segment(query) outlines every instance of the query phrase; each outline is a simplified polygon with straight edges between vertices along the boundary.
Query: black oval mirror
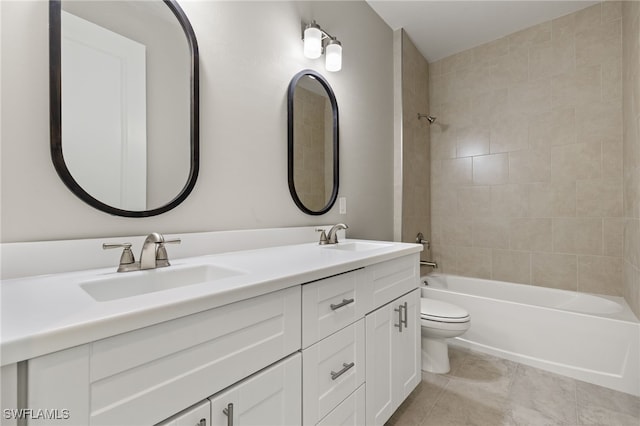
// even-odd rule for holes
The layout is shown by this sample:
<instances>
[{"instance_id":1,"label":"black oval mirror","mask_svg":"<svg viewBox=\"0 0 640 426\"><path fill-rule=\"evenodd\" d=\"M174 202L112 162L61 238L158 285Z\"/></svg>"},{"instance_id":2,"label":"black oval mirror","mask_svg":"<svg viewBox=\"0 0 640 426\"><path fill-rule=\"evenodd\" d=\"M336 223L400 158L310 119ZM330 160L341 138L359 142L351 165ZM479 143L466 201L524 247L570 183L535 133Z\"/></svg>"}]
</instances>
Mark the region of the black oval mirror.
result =
<instances>
[{"instance_id":1,"label":"black oval mirror","mask_svg":"<svg viewBox=\"0 0 640 426\"><path fill-rule=\"evenodd\" d=\"M311 215L321 215L330 210L337 198L339 183L339 141L338 108L335 96L328 82L318 73L312 70L303 70L295 75L290 83L288 91L288 182L291 195L296 205L304 212Z\"/></svg>"},{"instance_id":2,"label":"black oval mirror","mask_svg":"<svg viewBox=\"0 0 640 426\"><path fill-rule=\"evenodd\" d=\"M194 32L184 12L174 0L114 1L72 1L50 0L50 99L51 155L56 170L64 183L73 193L91 206L110 214L129 217L147 217L166 212L184 201L195 185L199 168L199 89L198 48Z\"/></svg>"}]
</instances>

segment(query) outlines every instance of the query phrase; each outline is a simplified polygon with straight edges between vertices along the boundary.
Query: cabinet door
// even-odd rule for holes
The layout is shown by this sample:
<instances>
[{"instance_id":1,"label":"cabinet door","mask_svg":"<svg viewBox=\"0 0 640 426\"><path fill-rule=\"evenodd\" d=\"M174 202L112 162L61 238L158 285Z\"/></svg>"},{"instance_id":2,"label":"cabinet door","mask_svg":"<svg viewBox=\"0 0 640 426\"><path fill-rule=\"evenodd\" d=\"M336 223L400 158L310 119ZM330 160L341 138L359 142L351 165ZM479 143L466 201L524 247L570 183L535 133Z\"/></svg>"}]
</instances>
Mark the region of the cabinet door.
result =
<instances>
[{"instance_id":1,"label":"cabinet door","mask_svg":"<svg viewBox=\"0 0 640 426\"><path fill-rule=\"evenodd\" d=\"M366 316L366 397L367 425L383 425L421 380L420 363L420 327L418 310L420 293L418 288L397 299Z\"/></svg>"},{"instance_id":2,"label":"cabinet door","mask_svg":"<svg viewBox=\"0 0 640 426\"><path fill-rule=\"evenodd\" d=\"M301 409L301 355L297 353L257 374L210 398L211 404L211 425L218 426L232 425L237 426L300 425L302 416Z\"/></svg>"},{"instance_id":3,"label":"cabinet door","mask_svg":"<svg viewBox=\"0 0 640 426\"><path fill-rule=\"evenodd\" d=\"M392 383L392 361L393 337L397 329L393 324L398 325L398 314L393 311L394 307L391 302L366 316L366 412L366 425L382 425L394 412L393 402Z\"/></svg>"},{"instance_id":4,"label":"cabinet door","mask_svg":"<svg viewBox=\"0 0 640 426\"><path fill-rule=\"evenodd\" d=\"M419 320L420 298L420 290L417 289L391 303L395 308L402 307L403 323L402 332L395 328L392 358L393 362L393 378L394 410L398 407L421 381L421 326Z\"/></svg>"},{"instance_id":5,"label":"cabinet door","mask_svg":"<svg viewBox=\"0 0 640 426\"><path fill-rule=\"evenodd\" d=\"M210 426L209 416L210 418L210 404L209 400L206 400L193 407L188 409L169 419L155 426Z\"/></svg>"}]
</instances>

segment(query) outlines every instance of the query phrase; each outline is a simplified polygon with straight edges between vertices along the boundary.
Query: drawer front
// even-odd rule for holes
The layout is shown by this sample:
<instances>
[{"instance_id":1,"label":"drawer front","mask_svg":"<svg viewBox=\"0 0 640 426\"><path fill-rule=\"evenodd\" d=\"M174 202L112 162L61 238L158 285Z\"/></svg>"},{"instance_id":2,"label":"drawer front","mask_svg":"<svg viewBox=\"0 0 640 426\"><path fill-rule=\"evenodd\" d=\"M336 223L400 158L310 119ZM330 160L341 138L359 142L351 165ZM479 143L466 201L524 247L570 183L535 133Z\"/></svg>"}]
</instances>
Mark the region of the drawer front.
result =
<instances>
[{"instance_id":1,"label":"drawer front","mask_svg":"<svg viewBox=\"0 0 640 426\"><path fill-rule=\"evenodd\" d=\"M366 401L365 396L365 384L363 384L353 393L318 423L318 426L333 426L337 425L346 426L360 426L365 424L365 405Z\"/></svg>"},{"instance_id":2,"label":"drawer front","mask_svg":"<svg viewBox=\"0 0 640 426\"><path fill-rule=\"evenodd\" d=\"M291 288L235 303L172 321L102 340L93 344L90 367L91 425L152 424L164 419L257 371L300 349L300 286Z\"/></svg>"},{"instance_id":3,"label":"drawer front","mask_svg":"<svg viewBox=\"0 0 640 426\"><path fill-rule=\"evenodd\" d=\"M305 348L311 345L363 317L369 308L370 300L367 296L366 277L364 268L307 284L302 286L302 302L303 322L302 347Z\"/></svg>"},{"instance_id":4,"label":"drawer front","mask_svg":"<svg viewBox=\"0 0 640 426\"><path fill-rule=\"evenodd\" d=\"M366 268L370 274L372 293L372 310L384 305L414 289L419 287L419 253L410 255L373 265Z\"/></svg>"},{"instance_id":5,"label":"drawer front","mask_svg":"<svg viewBox=\"0 0 640 426\"><path fill-rule=\"evenodd\" d=\"M315 424L330 412L341 402L363 383L365 379L365 361L364 318L357 322L313 345L303 351L303 424Z\"/></svg>"}]
</instances>

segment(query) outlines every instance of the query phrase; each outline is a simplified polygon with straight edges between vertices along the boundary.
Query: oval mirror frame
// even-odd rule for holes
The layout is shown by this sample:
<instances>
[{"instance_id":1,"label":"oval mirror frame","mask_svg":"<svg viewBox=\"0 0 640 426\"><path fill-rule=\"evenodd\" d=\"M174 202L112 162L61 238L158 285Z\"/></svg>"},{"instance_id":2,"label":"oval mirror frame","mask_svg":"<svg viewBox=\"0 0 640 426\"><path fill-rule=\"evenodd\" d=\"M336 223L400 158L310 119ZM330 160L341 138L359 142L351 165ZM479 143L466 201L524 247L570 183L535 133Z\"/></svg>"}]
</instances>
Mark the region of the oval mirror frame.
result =
<instances>
[{"instance_id":1,"label":"oval mirror frame","mask_svg":"<svg viewBox=\"0 0 640 426\"><path fill-rule=\"evenodd\" d=\"M91 195L77 182L71 174L65 162L62 147L62 82L61 20L62 0L49 0L49 51L50 71L49 75L50 97L50 148L53 164L59 176L66 186L79 198L94 208L113 215L128 217L148 217L161 214L174 208L184 201L194 188L199 170L199 58L198 47L194 31L186 15L175 0L161 0L171 11L178 21L185 34L190 52L190 118L190 169L187 181L178 195L166 204L154 209L137 211L120 209L104 203Z\"/></svg>"},{"instance_id":2,"label":"oval mirror frame","mask_svg":"<svg viewBox=\"0 0 640 426\"><path fill-rule=\"evenodd\" d=\"M287 104L288 108L288 186L293 200L300 210L310 215L320 215L324 214L330 210L336 202L339 188L339 128L338 107L335 95L331 87L325 78L320 74L313 70L308 69L301 71L294 76L289 84ZM294 156L294 93L299 80L306 76L310 76L320 83L324 89L330 101L332 110L333 160L332 170L333 172L333 183L332 192L326 205L321 210L313 210L307 207L300 198L295 188L294 173L295 169Z\"/></svg>"}]
</instances>

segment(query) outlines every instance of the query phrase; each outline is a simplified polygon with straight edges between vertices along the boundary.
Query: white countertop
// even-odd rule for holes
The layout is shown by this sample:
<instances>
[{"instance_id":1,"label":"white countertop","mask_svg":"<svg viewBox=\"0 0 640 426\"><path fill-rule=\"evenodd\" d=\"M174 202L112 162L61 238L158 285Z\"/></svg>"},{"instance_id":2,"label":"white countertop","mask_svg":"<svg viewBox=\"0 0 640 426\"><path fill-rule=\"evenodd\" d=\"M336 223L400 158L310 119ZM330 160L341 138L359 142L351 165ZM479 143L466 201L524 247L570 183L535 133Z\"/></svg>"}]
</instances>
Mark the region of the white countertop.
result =
<instances>
[{"instance_id":1,"label":"white countertop","mask_svg":"<svg viewBox=\"0 0 640 426\"><path fill-rule=\"evenodd\" d=\"M211 264L242 271L243 274L208 282L108 301L97 302L80 287L79 283L99 277L129 274L143 274L147 271L117 274L116 266L106 268L4 280L0 281L0 365L6 365L177 318L329 276L421 251L422 247L415 244L380 242L386 244L379 248L363 251L349 251L319 246L316 242L209 255L174 260L169 268L179 268L183 265ZM347 240L339 244L344 244L359 240Z\"/></svg>"}]
</instances>

